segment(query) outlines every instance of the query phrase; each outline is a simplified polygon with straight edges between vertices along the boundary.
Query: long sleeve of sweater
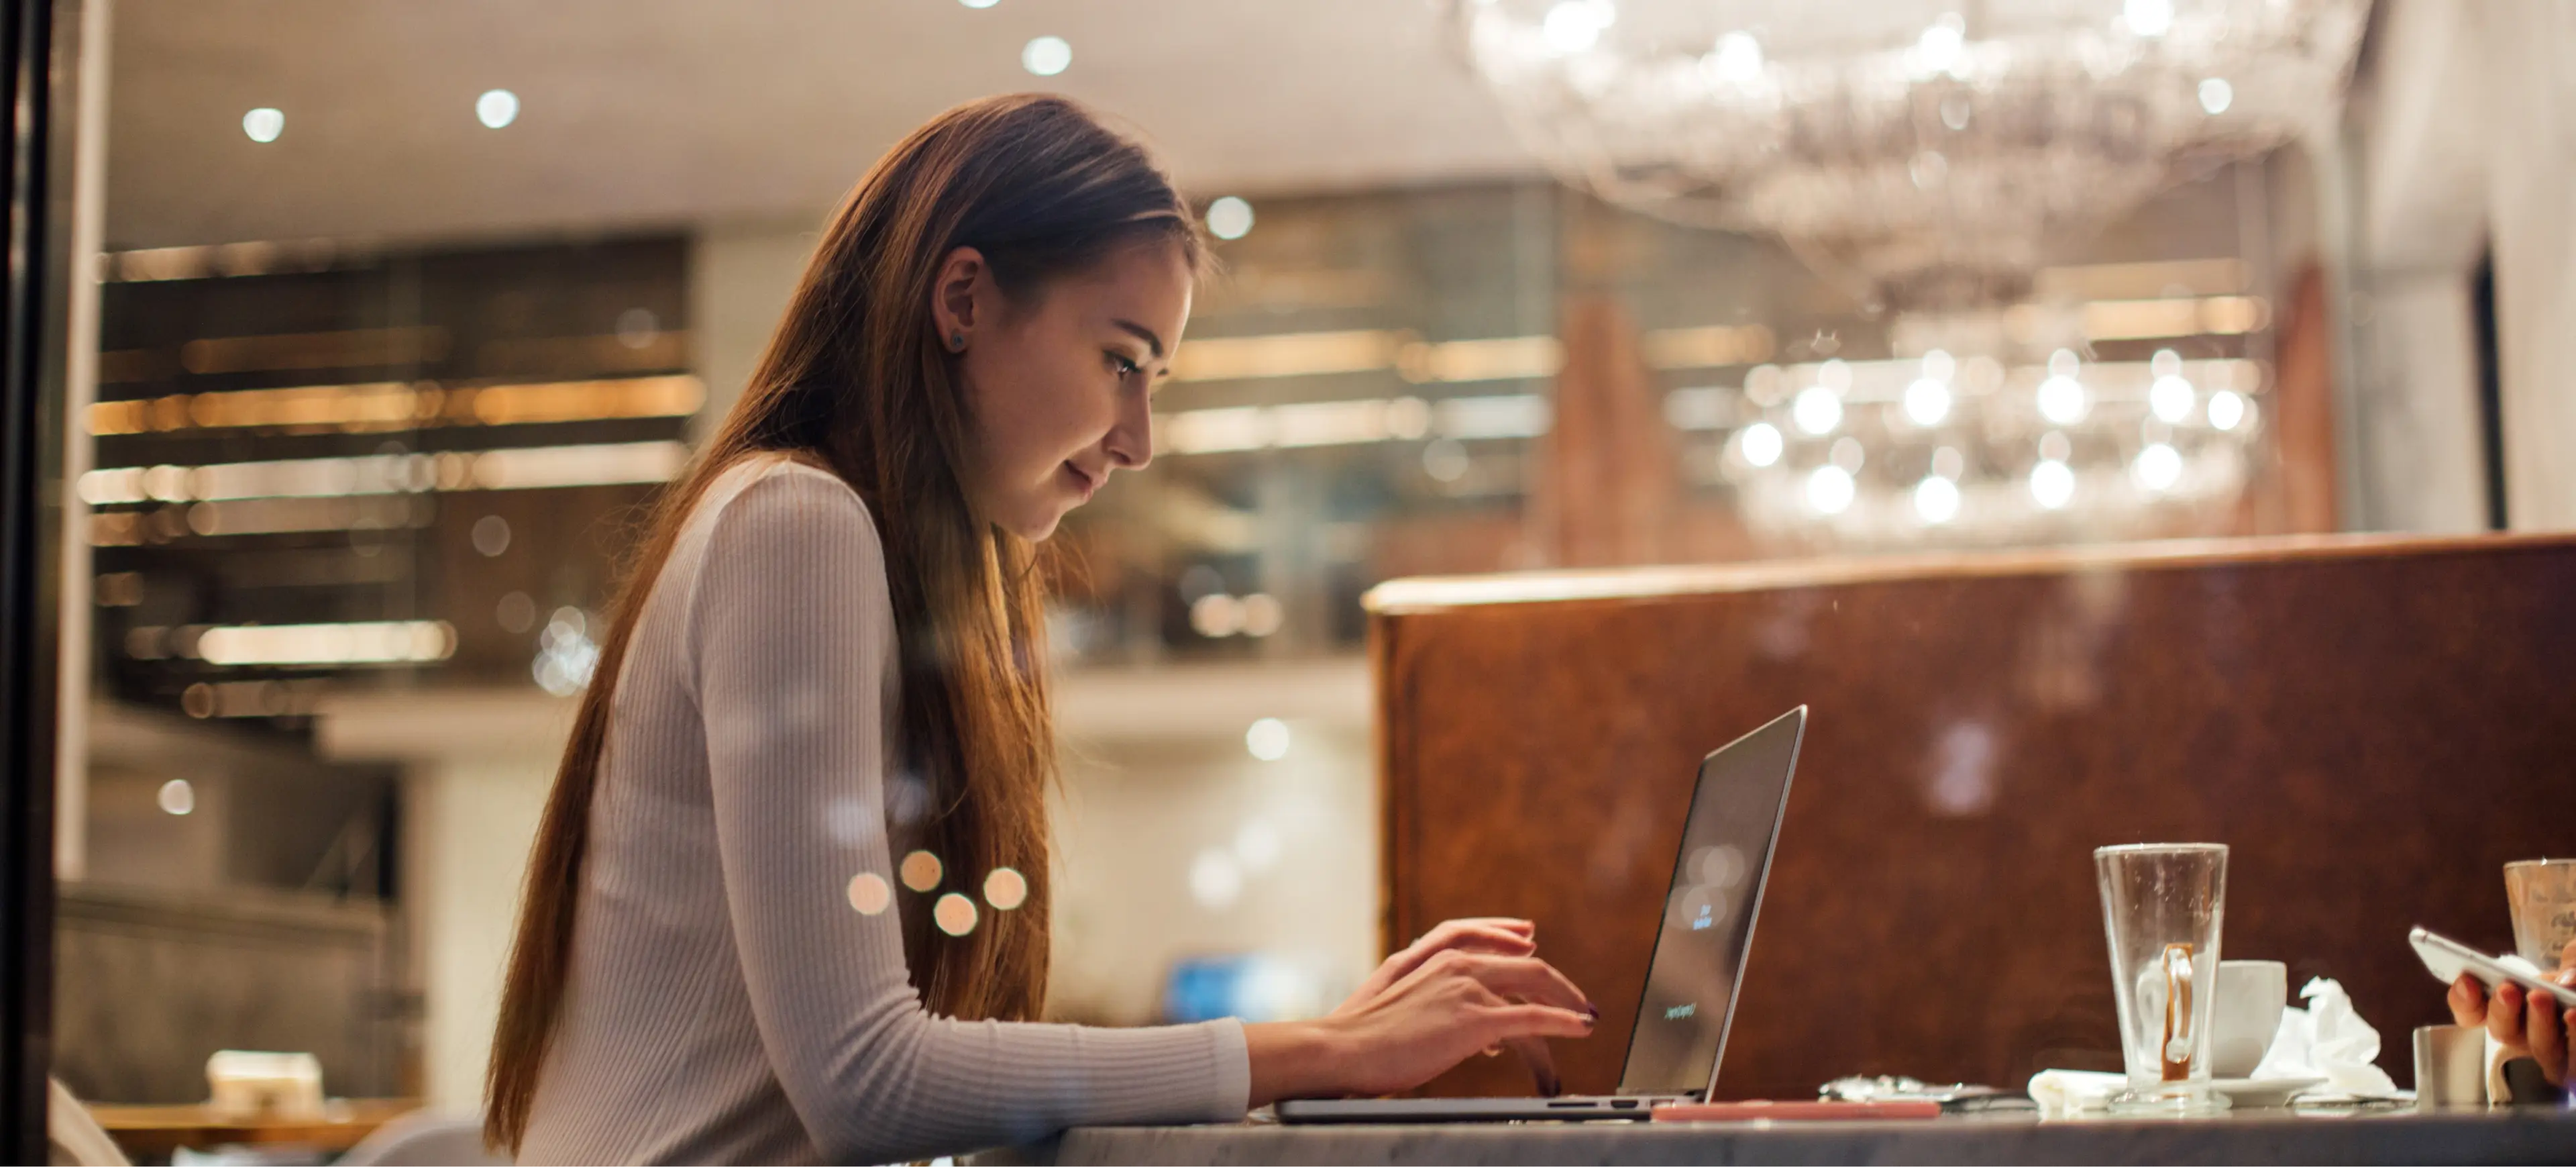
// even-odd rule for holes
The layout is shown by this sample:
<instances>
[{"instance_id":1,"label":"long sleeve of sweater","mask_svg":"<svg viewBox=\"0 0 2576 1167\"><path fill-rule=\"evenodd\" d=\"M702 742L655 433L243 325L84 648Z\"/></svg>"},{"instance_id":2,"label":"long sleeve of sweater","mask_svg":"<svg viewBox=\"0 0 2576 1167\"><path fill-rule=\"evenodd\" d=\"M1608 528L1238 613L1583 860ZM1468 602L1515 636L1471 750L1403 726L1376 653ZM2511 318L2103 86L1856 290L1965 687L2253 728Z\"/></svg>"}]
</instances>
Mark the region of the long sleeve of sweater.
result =
<instances>
[{"instance_id":1,"label":"long sleeve of sweater","mask_svg":"<svg viewBox=\"0 0 2576 1167\"><path fill-rule=\"evenodd\" d=\"M885 1162L1023 1141L1079 1124L1239 1120L1246 1106L1250 1075L1240 1023L1121 1030L1031 1023L965 1022L931 1015L908 980L897 911L860 912L848 889L865 874L903 896L886 827L888 685L894 684L895 629L881 544L865 504L842 481L808 467L774 468L720 505L687 606L686 641L702 720L724 904L761 1045L784 1093L821 1154L832 1161ZM950 872L949 884L973 895L984 873Z\"/></svg>"}]
</instances>

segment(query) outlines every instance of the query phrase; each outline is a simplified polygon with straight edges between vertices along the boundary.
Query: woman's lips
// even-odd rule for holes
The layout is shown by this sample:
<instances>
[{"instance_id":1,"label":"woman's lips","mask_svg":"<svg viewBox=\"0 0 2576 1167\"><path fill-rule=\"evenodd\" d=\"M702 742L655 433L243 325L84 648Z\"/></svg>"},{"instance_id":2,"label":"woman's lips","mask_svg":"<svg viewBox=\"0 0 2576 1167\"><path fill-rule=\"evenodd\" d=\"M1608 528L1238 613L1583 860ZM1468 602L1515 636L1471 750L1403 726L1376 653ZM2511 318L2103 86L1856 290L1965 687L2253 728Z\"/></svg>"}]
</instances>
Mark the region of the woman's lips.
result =
<instances>
[{"instance_id":1,"label":"woman's lips","mask_svg":"<svg viewBox=\"0 0 2576 1167\"><path fill-rule=\"evenodd\" d=\"M1065 462L1062 467L1083 502L1088 502L1100 485L1099 480L1093 478L1071 462Z\"/></svg>"}]
</instances>

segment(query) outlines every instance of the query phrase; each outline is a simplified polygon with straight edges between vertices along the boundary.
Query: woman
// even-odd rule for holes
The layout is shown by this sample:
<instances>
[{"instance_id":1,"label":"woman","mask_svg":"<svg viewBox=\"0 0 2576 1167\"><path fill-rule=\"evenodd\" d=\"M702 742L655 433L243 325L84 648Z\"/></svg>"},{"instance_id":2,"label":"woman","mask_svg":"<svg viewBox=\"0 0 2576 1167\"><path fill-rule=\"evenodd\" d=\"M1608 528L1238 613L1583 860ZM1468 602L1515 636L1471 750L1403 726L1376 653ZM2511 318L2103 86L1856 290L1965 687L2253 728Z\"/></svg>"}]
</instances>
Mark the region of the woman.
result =
<instances>
[{"instance_id":1,"label":"woman","mask_svg":"<svg viewBox=\"0 0 2576 1167\"><path fill-rule=\"evenodd\" d=\"M1315 1022L1113 1030L1037 1024L1047 972L1050 854L1044 800L1053 769L1036 545L1113 473L1149 461L1148 394L1178 345L1205 248L1185 204L1141 150L1062 98L1015 95L960 106L913 132L865 177L833 218L745 395L663 503L613 620L539 829L490 1068L486 1138L528 1161L891 1161L1027 1140L1079 1123L1232 1120L1279 1097L1384 1093L1416 1085L1477 1051L1587 1034L1597 1014L1579 991L1537 957L1525 921L1451 921L1387 962L1332 1016ZM938 881L929 894L897 890L895 856Z\"/></svg>"}]
</instances>

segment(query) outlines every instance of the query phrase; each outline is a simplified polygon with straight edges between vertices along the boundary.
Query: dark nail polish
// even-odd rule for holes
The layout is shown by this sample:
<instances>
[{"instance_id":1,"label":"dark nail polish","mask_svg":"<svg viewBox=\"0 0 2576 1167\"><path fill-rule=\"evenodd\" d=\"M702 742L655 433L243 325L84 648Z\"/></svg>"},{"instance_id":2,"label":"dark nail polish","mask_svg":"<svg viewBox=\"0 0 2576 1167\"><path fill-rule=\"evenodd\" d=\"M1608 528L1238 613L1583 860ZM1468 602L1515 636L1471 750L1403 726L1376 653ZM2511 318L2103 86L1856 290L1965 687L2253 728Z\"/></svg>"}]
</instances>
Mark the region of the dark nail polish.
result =
<instances>
[{"instance_id":1,"label":"dark nail polish","mask_svg":"<svg viewBox=\"0 0 2576 1167\"><path fill-rule=\"evenodd\" d=\"M1587 1021L1597 1021L1601 1016L1600 1011L1597 1006L1587 1005L1582 1009Z\"/></svg>"}]
</instances>

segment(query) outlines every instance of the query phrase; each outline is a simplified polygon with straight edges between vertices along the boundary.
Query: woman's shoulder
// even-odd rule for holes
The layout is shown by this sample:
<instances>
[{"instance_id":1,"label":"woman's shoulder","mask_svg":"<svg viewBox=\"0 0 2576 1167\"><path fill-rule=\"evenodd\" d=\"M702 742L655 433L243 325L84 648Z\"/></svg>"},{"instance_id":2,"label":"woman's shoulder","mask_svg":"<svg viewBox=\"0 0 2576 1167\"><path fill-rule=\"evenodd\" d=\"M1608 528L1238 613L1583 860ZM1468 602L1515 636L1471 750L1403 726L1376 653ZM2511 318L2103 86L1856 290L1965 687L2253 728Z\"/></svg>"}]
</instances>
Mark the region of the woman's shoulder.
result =
<instances>
[{"instance_id":1,"label":"woman's shoulder","mask_svg":"<svg viewBox=\"0 0 2576 1167\"><path fill-rule=\"evenodd\" d=\"M858 569L862 587L872 578L883 588L884 548L869 507L847 482L829 470L786 454L765 452L749 455L719 472L691 509L664 575L691 581L685 585L692 594L702 592L709 575L720 575L754 587L781 574L833 562L842 570Z\"/></svg>"},{"instance_id":2,"label":"woman's shoulder","mask_svg":"<svg viewBox=\"0 0 2576 1167\"><path fill-rule=\"evenodd\" d=\"M697 506L692 520L717 532L752 532L809 537L841 533L864 534L872 544L878 536L868 505L849 484L836 473L794 455L781 452L761 452L745 456L719 474Z\"/></svg>"},{"instance_id":3,"label":"woman's shoulder","mask_svg":"<svg viewBox=\"0 0 2576 1167\"><path fill-rule=\"evenodd\" d=\"M886 596L884 545L866 504L847 482L829 470L784 454L759 452L719 471L693 508L663 575L682 591L680 603L692 628L707 603L730 604L751 595L780 597L798 594L798 589L821 586L835 596Z\"/></svg>"}]
</instances>

